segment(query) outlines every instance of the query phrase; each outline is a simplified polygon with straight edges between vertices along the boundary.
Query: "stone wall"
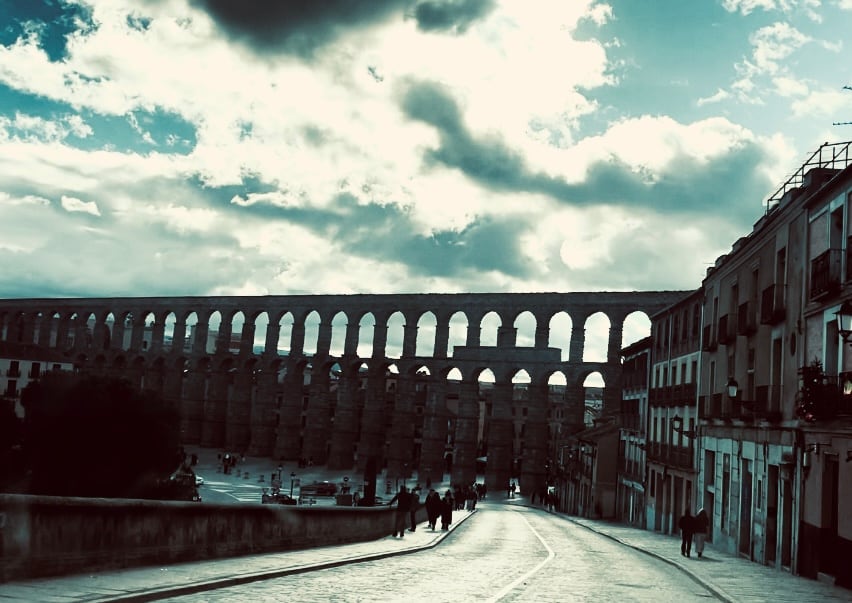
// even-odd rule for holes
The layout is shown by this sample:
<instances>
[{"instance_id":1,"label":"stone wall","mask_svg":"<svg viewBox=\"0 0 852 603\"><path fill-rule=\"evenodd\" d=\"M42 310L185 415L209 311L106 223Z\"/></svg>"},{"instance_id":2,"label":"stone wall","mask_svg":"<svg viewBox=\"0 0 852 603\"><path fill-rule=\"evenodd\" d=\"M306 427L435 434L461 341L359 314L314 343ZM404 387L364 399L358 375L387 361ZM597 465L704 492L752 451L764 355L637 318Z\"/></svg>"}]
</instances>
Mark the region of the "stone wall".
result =
<instances>
[{"instance_id":1,"label":"stone wall","mask_svg":"<svg viewBox=\"0 0 852 603\"><path fill-rule=\"evenodd\" d=\"M0 494L0 582L148 565L176 563L366 541L390 535L393 528L393 512L387 507L366 508L344 507L305 507L249 504L218 505L206 503L9 495Z\"/></svg>"}]
</instances>

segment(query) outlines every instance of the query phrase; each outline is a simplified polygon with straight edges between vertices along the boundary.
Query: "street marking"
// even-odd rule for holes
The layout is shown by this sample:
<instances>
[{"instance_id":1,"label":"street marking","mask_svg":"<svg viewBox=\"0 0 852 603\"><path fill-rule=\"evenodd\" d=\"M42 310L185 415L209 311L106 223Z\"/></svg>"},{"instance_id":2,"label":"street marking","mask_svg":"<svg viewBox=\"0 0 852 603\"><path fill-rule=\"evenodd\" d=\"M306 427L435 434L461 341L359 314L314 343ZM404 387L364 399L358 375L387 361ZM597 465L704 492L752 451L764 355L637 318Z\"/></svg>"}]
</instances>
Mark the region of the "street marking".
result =
<instances>
[{"instance_id":1,"label":"street marking","mask_svg":"<svg viewBox=\"0 0 852 603\"><path fill-rule=\"evenodd\" d=\"M504 597L521 583L540 570L545 565L551 561L555 556L554 552L539 533L535 530L523 515L519 515L538 539L542 545L548 552L548 557L541 562L529 571L521 576L505 587L491 598L486 600L490 603L498 601Z\"/></svg>"}]
</instances>

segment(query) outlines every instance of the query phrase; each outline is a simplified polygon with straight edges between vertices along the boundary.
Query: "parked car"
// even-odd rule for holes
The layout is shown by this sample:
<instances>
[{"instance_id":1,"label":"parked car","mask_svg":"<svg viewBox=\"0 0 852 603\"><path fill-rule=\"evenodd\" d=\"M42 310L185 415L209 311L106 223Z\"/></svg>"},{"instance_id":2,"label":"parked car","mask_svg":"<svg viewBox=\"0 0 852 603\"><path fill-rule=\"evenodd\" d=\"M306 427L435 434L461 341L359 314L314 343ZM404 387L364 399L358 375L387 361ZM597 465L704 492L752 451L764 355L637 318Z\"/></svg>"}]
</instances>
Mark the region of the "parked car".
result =
<instances>
[{"instance_id":1,"label":"parked car","mask_svg":"<svg viewBox=\"0 0 852 603\"><path fill-rule=\"evenodd\" d=\"M268 494L264 493L262 496L262 504L269 504L296 505L297 503L296 499L286 494L282 493L272 494Z\"/></svg>"},{"instance_id":2,"label":"parked car","mask_svg":"<svg viewBox=\"0 0 852 603\"><path fill-rule=\"evenodd\" d=\"M306 484L301 486L300 494L302 497L319 496L333 496L337 494L338 488L336 484L326 481L322 482L316 482L312 484Z\"/></svg>"},{"instance_id":3,"label":"parked car","mask_svg":"<svg viewBox=\"0 0 852 603\"><path fill-rule=\"evenodd\" d=\"M196 473L195 478L195 480L196 486L200 486L204 484L204 478Z\"/></svg>"}]
</instances>

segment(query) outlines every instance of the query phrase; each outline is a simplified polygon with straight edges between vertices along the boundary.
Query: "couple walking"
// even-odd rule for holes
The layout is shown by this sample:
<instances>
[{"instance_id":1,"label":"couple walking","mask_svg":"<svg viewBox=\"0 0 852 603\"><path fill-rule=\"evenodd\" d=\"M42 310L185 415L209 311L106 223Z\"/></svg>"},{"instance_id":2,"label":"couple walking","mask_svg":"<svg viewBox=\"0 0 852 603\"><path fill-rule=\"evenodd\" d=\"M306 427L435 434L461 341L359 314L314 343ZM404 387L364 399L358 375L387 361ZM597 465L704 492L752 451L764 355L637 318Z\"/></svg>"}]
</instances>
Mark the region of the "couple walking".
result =
<instances>
[{"instance_id":1,"label":"couple walking","mask_svg":"<svg viewBox=\"0 0 852 603\"><path fill-rule=\"evenodd\" d=\"M705 541L709 525L709 517L704 508L700 509L695 516L691 515L688 507L678 521L678 526L681 531L682 538L681 547L681 554L686 557L690 557L693 537L695 541L695 550L700 559L703 554Z\"/></svg>"}]
</instances>

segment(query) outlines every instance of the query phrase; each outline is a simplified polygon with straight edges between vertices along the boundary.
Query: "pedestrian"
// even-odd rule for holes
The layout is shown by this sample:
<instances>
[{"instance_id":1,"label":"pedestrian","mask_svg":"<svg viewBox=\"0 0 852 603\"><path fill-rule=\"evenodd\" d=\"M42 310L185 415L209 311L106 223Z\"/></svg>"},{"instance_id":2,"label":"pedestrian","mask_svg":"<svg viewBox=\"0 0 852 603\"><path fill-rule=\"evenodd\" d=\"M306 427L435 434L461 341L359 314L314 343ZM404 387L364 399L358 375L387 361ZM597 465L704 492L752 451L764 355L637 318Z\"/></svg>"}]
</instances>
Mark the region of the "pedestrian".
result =
<instances>
[{"instance_id":1,"label":"pedestrian","mask_svg":"<svg viewBox=\"0 0 852 603\"><path fill-rule=\"evenodd\" d=\"M405 485L399 487L398 493L387 503L391 506L396 503L396 510L394 518L394 538L398 534L400 538L404 537L405 524L408 517L411 504L410 496Z\"/></svg>"},{"instance_id":2,"label":"pedestrian","mask_svg":"<svg viewBox=\"0 0 852 603\"><path fill-rule=\"evenodd\" d=\"M678 527L680 528L682 537L681 550L682 555L686 557L690 557L693 533L695 529L695 518L690 513L689 508L686 508L683 515L679 518Z\"/></svg>"},{"instance_id":3,"label":"pedestrian","mask_svg":"<svg viewBox=\"0 0 852 603\"><path fill-rule=\"evenodd\" d=\"M417 483L410 493L410 507L409 511L410 525L409 531L413 533L416 529L416 514L420 506L420 499L421 487Z\"/></svg>"},{"instance_id":4,"label":"pedestrian","mask_svg":"<svg viewBox=\"0 0 852 603\"><path fill-rule=\"evenodd\" d=\"M514 498L517 489L517 485L513 480L510 487L510 497Z\"/></svg>"},{"instance_id":5,"label":"pedestrian","mask_svg":"<svg viewBox=\"0 0 852 603\"><path fill-rule=\"evenodd\" d=\"M433 531L436 527L437 521L442 512L442 503L440 495L434 488L430 488L430 490L426 497L425 502L426 509L429 526Z\"/></svg>"},{"instance_id":6,"label":"pedestrian","mask_svg":"<svg viewBox=\"0 0 852 603\"><path fill-rule=\"evenodd\" d=\"M451 490L448 489L446 492L442 501L441 514L442 530L446 532L451 524L454 506L454 502Z\"/></svg>"},{"instance_id":7,"label":"pedestrian","mask_svg":"<svg viewBox=\"0 0 852 603\"><path fill-rule=\"evenodd\" d=\"M702 558L706 538L709 527L709 516L703 507L697 513L694 519L694 529L695 549L699 558Z\"/></svg>"}]
</instances>

